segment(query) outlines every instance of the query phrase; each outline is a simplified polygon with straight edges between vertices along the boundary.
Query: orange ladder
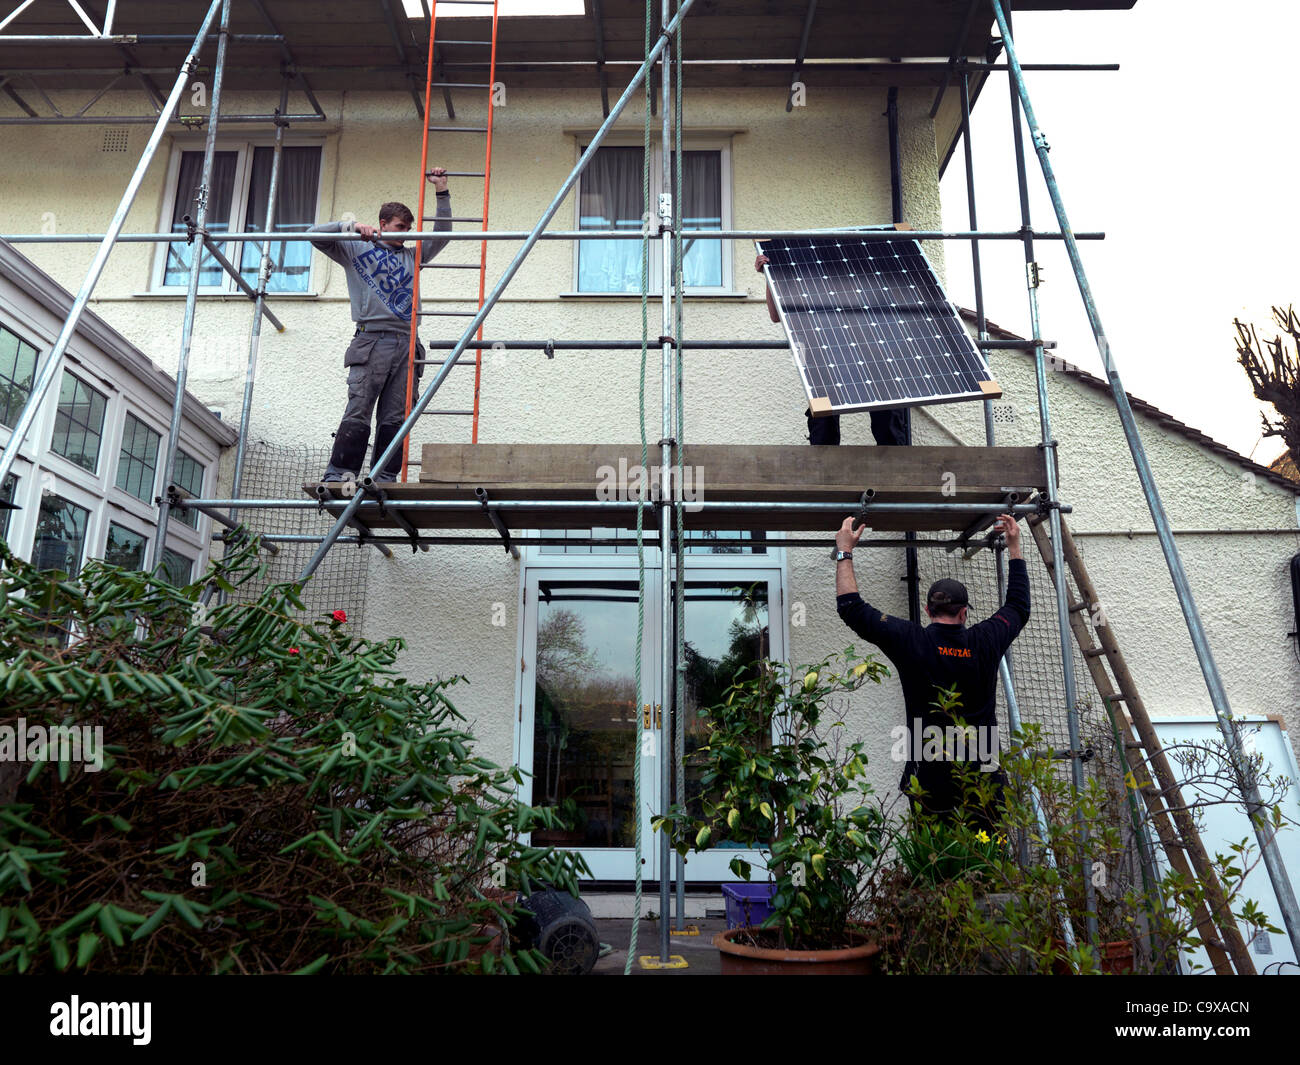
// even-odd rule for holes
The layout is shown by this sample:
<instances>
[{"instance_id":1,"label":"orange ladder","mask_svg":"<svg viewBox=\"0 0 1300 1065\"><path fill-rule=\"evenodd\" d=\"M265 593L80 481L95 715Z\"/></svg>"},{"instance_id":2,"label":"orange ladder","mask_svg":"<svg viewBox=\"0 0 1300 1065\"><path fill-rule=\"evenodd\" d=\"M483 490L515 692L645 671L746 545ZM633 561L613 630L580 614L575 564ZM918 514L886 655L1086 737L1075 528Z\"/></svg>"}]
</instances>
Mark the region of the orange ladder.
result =
<instances>
[{"instance_id":1,"label":"orange ladder","mask_svg":"<svg viewBox=\"0 0 1300 1065\"><path fill-rule=\"evenodd\" d=\"M429 33L417 218L421 231L437 217L425 215L430 134L486 134L483 171L448 171L448 177L481 178L483 182L482 212L479 218L452 217L452 222L479 222L484 231L488 230L498 19L498 0L455 0L456 3L475 3L493 9L490 40L458 40L441 42L490 47L489 76L486 84L453 82L441 75L442 60L438 52L437 27L437 0L430 0ZM419 266L419 254L414 279L409 345L406 411L408 417L413 405L416 342L419 320L421 316L471 317L483 307L486 291L487 241L481 241L479 263L430 263ZM478 305L476 311L420 311L420 272L427 269L478 270ZM442 88L449 121L456 120L450 93L451 88L486 88L488 97L486 126L432 125L430 106L433 87ZM482 349L475 348L473 364L475 369L472 410L426 410L427 414L472 416L471 442L477 443L478 438L482 376ZM407 481L410 462L410 434L403 441L401 481ZM427 365L442 365L446 360L425 359ZM484 330L481 324L476 339L481 346Z\"/></svg>"}]
</instances>

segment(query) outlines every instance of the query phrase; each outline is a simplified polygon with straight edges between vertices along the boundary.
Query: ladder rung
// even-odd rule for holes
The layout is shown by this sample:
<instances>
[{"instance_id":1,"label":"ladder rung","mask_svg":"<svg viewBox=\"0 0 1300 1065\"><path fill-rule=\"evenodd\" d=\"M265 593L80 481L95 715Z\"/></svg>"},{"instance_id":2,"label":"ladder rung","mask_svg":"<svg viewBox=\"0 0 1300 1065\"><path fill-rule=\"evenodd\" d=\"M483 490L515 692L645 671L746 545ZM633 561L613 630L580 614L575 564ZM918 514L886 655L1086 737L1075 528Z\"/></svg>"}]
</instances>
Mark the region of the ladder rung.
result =
<instances>
[{"instance_id":1,"label":"ladder rung","mask_svg":"<svg viewBox=\"0 0 1300 1065\"><path fill-rule=\"evenodd\" d=\"M1085 601L1080 601L1073 604L1069 607L1069 613L1075 613L1089 609L1089 604Z\"/></svg>"},{"instance_id":2,"label":"ladder rung","mask_svg":"<svg viewBox=\"0 0 1300 1065\"><path fill-rule=\"evenodd\" d=\"M429 86L437 88L489 88L492 86L488 83L471 83L449 82L431 82Z\"/></svg>"},{"instance_id":3,"label":"ladder rung","mask_svg":"<svg viewBox=\"0 0 1300 1065\"><path fill-rule=\"evenodd\" d=\"M464 269L481 270L481 264L455 264L433 263L426 263L421 265L421 269Z\"/></svg>"},{"instance_id":4,"label":"ladder rung","mask_svg":"<svg viewBox=\"0 0 1300 1065\"><path fill-rule=\"evenodd\" d=\"M1085 657L1094 658L1103 656L1107 654L1106 649L1099 647L1093 647L1084 651Z\"/></svg>"},{"instance_id":5,"label":"ladder rung","mask_svg":"<svg viewBox=\"0 0 1300 1065\"><path fill-rule=\"evenodd\" d=\"M432 132L455 132L486 133L488 127L468 126L430 126L426 128Z\"/></svg>"},{"instance_id":6,"label":"ladder rung","mask_svg":"<svg viewBox=\"0 0 1300 1065\"><path fill-rule=\"evenodd\" d=\"M430 365L439 366L447 364L448 360L440 360L416 359L416 365ZM463 361L458 359L453 365L457 367L474 367L476 359L471 358Z\"/></svg>"},{"instance_id":7,"label":"ladder rung","mask_svg":"<svg viewBox=\"0 0 1300 1065\"><path fill-rule=\"evenodd\" d=\"M422 221L434 221L443 220L451 222L472 222L483 223L482 217L456 216L436 216L424 216Z\"/></svg>"},{"instance_id":8,"label":"ladder rung","mask_svg":"<svg viewBox=\"0 0 1300 1065\"><path fill-rule=\"evenodd\" d=\"M484 177L485 175L483 171L474 172L448 171L445 176L450 177Z\"/></svg>"},{"instance_id":9,"label":"ladder rung","mask_svg":"<svg viewBox=\"0 0 1300 1065\"><path fill-rule=\"evenodd\" d=\"M422 311L418 313L422 316L473 316L479 312L475 311Z\"/></svg>"},{"instance_id":10,"label":"ladder rung","mask_svg":"<svg viewBox=\"0 0 1300 1065\"><path fill-rule=\"evenodd\" d=\"M471 410L427 410L421 413L424 415L442 415L465 416L472 416L474 412Z\"/></svg>"},{"instance_id":11,"label":"ladder rung","mask_svg":"<svg viewBox=\"0 0 1300 1065\"><path fill-rule=\"evenodd\" d=\"M439 39L435 42L440 45L476 45L491 46L492 40L467 40Z\"/></svg>"}]
</instances>

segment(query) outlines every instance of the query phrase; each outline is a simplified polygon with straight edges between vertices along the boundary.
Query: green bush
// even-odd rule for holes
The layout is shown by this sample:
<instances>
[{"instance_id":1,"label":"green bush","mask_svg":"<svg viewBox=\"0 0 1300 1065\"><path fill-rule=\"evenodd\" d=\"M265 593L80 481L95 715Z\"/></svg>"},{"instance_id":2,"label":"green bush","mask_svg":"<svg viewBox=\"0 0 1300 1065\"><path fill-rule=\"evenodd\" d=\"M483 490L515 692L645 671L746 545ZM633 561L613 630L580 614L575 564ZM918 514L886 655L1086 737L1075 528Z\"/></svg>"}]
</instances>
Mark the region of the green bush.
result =
<instances>
[{"instance_id":1,"label":"green bush","mask_svg":"<svg viewBox=\"0 0 1300 1065\"><path fill-rule=\"evenodd\" d=\"M575 892L581 861L572 854L523 846L521 833L554 824L554 816L515 799L521 773L479 759L448 695L458 678L410 684L393 669L403 641L372 642L351 636L343 612L315 621L304 617L296 585L272 586L252 602L199 607L203 582L179 590L152 576L91 562L76 579L35 570L0 546L0 693L0 972L209 973L390 973L540 971L546 959L513 941L517 897L543 884ZM14 761L19 728L29 739L56 726L103 728L102 766L97 770L86 751L29 750L27 761ZM258 574L254 552L246 547L207 577L227 592Z\"/></svg>"}]
</instances>

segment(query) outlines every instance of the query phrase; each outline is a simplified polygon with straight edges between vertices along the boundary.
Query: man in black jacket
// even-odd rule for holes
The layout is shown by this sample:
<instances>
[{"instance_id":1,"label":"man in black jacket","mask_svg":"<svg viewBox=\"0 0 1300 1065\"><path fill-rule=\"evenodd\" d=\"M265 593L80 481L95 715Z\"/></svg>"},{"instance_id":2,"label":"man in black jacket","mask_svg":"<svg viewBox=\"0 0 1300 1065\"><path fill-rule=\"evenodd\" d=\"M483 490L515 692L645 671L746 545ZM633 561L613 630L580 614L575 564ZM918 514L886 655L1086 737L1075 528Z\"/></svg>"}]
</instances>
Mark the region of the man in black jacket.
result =
<instances>
[{"instance_id":1,"label":"man in black jacket","mask_svg":"<svg viewBox=\"0 0 1300 1065\"><path fill-rule=\"evenodd\" d=\"M997 767L998 748L995 694L1000 660L1028 620L1030 611L1028 575L1020 547L1020 532L1015 517L1001 515L995 528L1005 536L1009 560L1009 578L1005 605L987 620L965 628L969 605L965 586L952 579L939 580L929 590L926 608L932 622L928 627L883 614L859 596L850 554L866 527L853 528L854 518L847 518L836 536L837 613L857 635L877 645L896 668L904 691L908 733L895 744L895 751L906 753L907 763L899 786L906 790L914 777L925 794L913 803L945 819L955 819L962 811L962 784L954 768L961 762L990 774L994 795L999 796L1006 777ZM996 817L996 809L965 809L968 820L989 829ZM936 705L940 689L956 689L959 704L946 712ZM958 719L975 732L959 728Z\"/></svg>"}]
</instances>

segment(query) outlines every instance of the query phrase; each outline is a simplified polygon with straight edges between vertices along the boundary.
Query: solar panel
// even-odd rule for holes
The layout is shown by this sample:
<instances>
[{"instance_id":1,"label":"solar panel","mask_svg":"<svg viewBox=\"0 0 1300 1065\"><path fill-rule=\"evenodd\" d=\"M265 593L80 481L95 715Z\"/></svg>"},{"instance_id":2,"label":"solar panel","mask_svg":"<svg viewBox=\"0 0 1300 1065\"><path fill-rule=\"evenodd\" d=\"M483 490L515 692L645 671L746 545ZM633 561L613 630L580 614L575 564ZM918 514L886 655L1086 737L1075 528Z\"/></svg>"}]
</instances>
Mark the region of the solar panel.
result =
<instances>
[{"instance_id":1,"label":"solar panel","mask_svg":"<svg viewBox=\"0 0 1300 1065\"><path fill-rule=\"evenodd\" d=\"M756 242L759 252L769 257L765 270L803 382L814 416L997 397L1002 393L916 240L869 240L850 232L792 239L769 239Z\"/></svg>"}]
</instances>

